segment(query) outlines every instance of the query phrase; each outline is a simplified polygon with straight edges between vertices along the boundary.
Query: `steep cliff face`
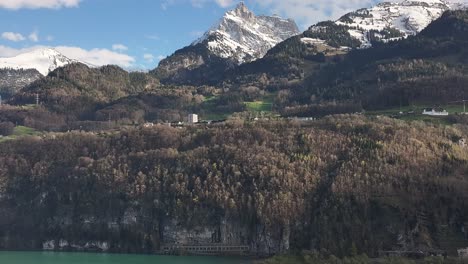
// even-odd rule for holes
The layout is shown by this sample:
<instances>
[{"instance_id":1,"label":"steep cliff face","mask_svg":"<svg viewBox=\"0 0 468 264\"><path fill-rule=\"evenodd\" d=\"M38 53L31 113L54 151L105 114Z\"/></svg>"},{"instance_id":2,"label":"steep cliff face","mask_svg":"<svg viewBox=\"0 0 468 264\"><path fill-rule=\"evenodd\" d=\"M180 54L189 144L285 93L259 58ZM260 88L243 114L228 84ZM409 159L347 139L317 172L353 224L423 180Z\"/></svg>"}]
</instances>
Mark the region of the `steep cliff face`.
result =
<instances>
[{"instance_id":1,"label":"steep cliff face","mask_svg":"<svg viewBox=\"0 0 468 264\"><path fill-rule=\"evenodd\" d=\"M171 56L161 61L157 69L153 71L163 82L183 84L202 84L215 82L221 78L224 72L240 64L253 61L263 57L272 47L292 36L299 34L299 31L294 21L287 19L283 19L277 16L257 16L247 8L242 1L235 9L226 13L220 21L209 30L199 39L194 42L189 46L177 51Z\"/></svg>"},{"instance_id":2,"label":"steep cliff face","mask_svg":"<svg viewBox=\"0 0 468 264\"><path fill-rule=\"evenodd\" d=\"M252 254L267 255L282 253L286 253L290 248L290 231L289 227L278 227L274 230L260 224L250 227L242 224L236 219L224 218L217 224L202 226L197 226L189 228L179 222L174 220L164 227L162 243L167 244L198 245L221 244L229 245L248 246Z\"/></svg>"}]
</instances>

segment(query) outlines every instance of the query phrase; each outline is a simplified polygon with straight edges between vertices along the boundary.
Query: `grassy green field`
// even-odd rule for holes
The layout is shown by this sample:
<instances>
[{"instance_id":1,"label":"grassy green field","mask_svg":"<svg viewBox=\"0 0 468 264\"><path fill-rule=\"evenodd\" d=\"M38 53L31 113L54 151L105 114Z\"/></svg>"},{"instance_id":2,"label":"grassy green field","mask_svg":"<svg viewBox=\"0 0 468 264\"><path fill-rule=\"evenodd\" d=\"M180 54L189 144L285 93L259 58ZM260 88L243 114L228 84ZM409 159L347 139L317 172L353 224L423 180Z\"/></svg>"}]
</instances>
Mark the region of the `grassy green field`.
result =
<instances>
[{"instance_id":1,"label":"grassy green field","mask_svg":"<svg viewBox=\"0 0 468 264\"><path fill-rule=\"evenodd\" d=\"M255 112L272 112L273 106L274 94L269 94L267 95L266 95L260 100L252 102L245 102L246 107L248 111Z\"/></svg>"},{"instance_id":2,"label":"grassy green field","mask_svg":"<svg viewBox=\"0 0 468 264\"><path fill-rule=\"evenodd\" d=\"M211 97L206 97L204 101L203 102L203 109L202 113L199 113L199 116L200 120L224 120L228 118L233 113L224 113L216 111L215 107L216 101L219 98L216 96L209 96Z\"/></svg>"},{"instance_id":3,"label":"grassy green field","mask_svg":"<svg viewBox=\"0 0 468 264\"><path fill-rule=\"evenodd\" d=\"M11 140L19 138L26 136L31 136L38 135L42 134L40 132L28 127L22 126L18 126L14 128L14 131L12 135L0 138L0 142L5 142L3 141Z\"/></svg>"}]
</instances>

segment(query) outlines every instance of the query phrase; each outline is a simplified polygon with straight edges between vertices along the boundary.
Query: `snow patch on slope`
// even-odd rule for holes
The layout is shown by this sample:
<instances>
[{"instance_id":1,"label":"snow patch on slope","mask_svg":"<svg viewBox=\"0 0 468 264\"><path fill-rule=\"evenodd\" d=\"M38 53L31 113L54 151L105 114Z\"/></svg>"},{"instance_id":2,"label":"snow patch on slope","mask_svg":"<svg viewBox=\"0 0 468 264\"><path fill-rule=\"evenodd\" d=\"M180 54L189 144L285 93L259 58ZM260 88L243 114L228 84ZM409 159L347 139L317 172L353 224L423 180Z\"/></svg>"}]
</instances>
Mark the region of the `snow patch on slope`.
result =
<instances>
[{"instance_id":1,"label":"snow patch on slope","mask_svg":"<svg viewBox=\"0 0 468 264\"><path fill-rule=\"evenodd\" d=\"M358 39L361 43L361 48L367 48L371 46L372 39L377 39L384 42L407 37L418 33L428 26L431 22L439 18L446 10L457 9L467 6L465 4L448 2L443 0L406 0L401 2L387 2L381 3L371 8L360 9L344 16L335 22L335 24L349 27L348 31L352 37ZM380 32L390 30L399 32L400 37L382 35ZM309 30L314 30L314 26Z\"/></svg>"},{"instance_id":2,"label":"snow patch on slope","mask_svg":"<svg viewBox=\"0 0 468 264\"><path fill-rule=\"evenodd\" d=\"M53 49L47 48L39 49L26 53L21 54L14 57L8 58L0 58L0 68L23 69L35 69L43 75L45 76L57 68L65 66L65 65L78 62L78 61L70 59L66 57L57 51Z\"/></svg>"},{"instance_id":3,"label":"snow patch on slope","mask_svg":"<svg viewBox=\"0 0 468 264\"><path fill-rule=\"evenodd\" d=\"M294 21L288 19L284 19L276 15L272 16L257 16L248 9L242 1L235 9L226 13L222 19L199 39L191 45L206 43L210 51L223 58L230 58L240 64L261 58L266 54L268 50L285 40L300 33L298 28Z\"/></svg>"}]
</instances>

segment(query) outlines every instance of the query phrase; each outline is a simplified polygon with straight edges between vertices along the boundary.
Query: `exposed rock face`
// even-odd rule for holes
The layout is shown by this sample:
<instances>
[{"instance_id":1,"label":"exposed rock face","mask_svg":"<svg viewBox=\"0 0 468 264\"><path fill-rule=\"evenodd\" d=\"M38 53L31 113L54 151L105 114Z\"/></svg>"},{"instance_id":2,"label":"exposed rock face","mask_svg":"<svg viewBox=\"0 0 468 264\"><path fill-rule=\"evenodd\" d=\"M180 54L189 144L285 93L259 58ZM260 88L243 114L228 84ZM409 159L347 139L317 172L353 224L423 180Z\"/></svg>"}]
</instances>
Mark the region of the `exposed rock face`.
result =
<instances>
[{"instance_id":1,"label":"exposed rock face","mask_svg":"<svg viewBox=\"0 0 468 264\"><path fill-rule=\"evenodd\" d=\"M288 56L297 57L301 57L310 56L319 53L328 54L326 53L337 54L347 53L349 50L358 48L362 49L371 47L376 42L385 42L397 40L418 34L423 30L432 22L441 17L443 13L449 10L465 8L465 4L458 4L441 0L407 0L400 2L384 2L370 8L365 8L346 14L336 21L328 21L320 22L312 26L300 35L280 43L269 51L266 57L286 52Z\"/></svg>"},{"instance_id":2,"label":"exposed rock face","mask_svg":"<svg viewBox=\"0 0 468 264\"><path fill-rule=\"evenodd\" d=\"M154 252L158 250L157 245L184 245L189 246L222 244L236 246L248 246L252 254L263 255L268 255L282 253L286 253L290 248L290 231L289 227L268 228L260 224L248 227L242 224L236 219L223 218L218 224L204 224L192 226L187 226L179 220L173 219L168 219L160 226L161 230L152 235L153 244L153 248L149 249L141 245L131 245L135 248L131 252ZM47 251L65 251L69 250L78 251L123 252L130 247L127 244L132 241L112 240L97 240L93 239L89 240L75 239L72 237L59 237L49 238L43 241L39 241L40 249ZM142 219L139 215L135 217L130 225L124 216L120 221L115 222L109 221L107 226L112 225L108 232L114 233L116 236L124 230L139 230L142 223ZM86 230L93 226L102 226L102 220L95 219L91 221L82 220ZM67 223L71 227L80 223Z\"/></svg>"},{"instance_id":3,"label":"exposed rock face","mask_svg":"<svg viewBox=\"0 0 468 264\"><path fill-rule=\"evenodd\" d=\"M248 246L253 254L267 255L287 252L289 249L290 231L289 227L282 227L277 229L278 232L274 232L264 226L259 224L254 229L244 226L235 220L229 219L222 219L221 223L214 225L196 226L192 228L183 227L178 221L173 220L164 227L162 242L166 244L199 245L214 244L239 245Z\"/></svg>"},{"instance_id":4,"label":"exposed rock face","mask_svg":"<svg viewBox=\"0 0 468 264\"><path fill-rule=\"evenodd\" d=\"M439 18L445 11L453 9L461 8L463 4L456 4L442 0L406 0L401 2L384 2L370 8L365 8L346 14L334 23L340 26L344 26L352 37L358 40L361 44L361 48L371 47L373 41L383 41L383 42L415 35L420 32L425 28L433 21ZM318 31L323 30L320 26L313 26L308 31Z\"/></svg>"},{"instance_id":5,"label":"exposed rock face","mask_svg":"<svg viewBox=\"0 0 468 264\"><path fill-rule=\"evenodd\" d=\"M38 71L34 69L25 70L19 69L21 70L11 69L0 69L0 94L4 99L11 96L15 94L21 89L34 82L34 81L39 80L42 76Z\"/></svg>"},{"instance_id":6,"label":"exposed rock face","mask_svg":"<svg viewBox=\"0 0 468 264\"><path fill-rule=\"evenodd\" d=\"M67 240L62 239L58 240L50 240L42 242L42 250L46 251L67 250L84 251L88 251L109 252L110 247L108 242L96 241L90 241L78 243L69 243Z\"/></svg>"},{"instance_id":7,"label":"exposed rock face","mask_svg":"<svg viewBox=\"0 0 468 264\"><path fill-rule=\"evenodd\" d=\"M257 16L248 9L242 1L235 9L226 13L221 20L201 37L189 46L177 51L169 57L161 61L157 69L153 71L162 81L167 83L188 84L201 84L212 83L220 79L225 71L243 63L254 61L264 56L270 48L290 37L299 34L298 28L294 21L287 19L283 19L277 16Z\"/></svg>"},{"instance_id":8,"label":"exposed rock face","mask_svg":"<svg viewBox=\"0 0 468 264\"><path fill-rule=\"evenodd\" d=\"M255 60L264 56L266 52L280 42L299 33L298 27L293 20L287 19L287 20L277 16L257 16L247 8L242 1L234 10L227 12L221 20L212 29L205 33L205 35L191 45L196 45L201 43L205 44L212 53L220 57L232 59L238 64Z\"/></svg>"}]
</instances>

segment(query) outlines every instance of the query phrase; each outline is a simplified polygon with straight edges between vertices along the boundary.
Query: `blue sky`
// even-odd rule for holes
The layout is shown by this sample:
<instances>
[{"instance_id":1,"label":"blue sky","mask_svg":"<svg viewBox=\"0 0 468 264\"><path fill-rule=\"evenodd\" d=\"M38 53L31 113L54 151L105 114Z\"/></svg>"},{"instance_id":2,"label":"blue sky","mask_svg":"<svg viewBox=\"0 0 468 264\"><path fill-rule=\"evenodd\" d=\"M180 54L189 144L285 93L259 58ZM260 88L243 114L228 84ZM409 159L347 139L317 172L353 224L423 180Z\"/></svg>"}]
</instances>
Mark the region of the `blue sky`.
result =
<instances>
[{"instance_id":1,"label":"blue sky","mask_svg":"<svg viewBox=\"0 0 468 264\"><path fill-rule=\"evenodd\" d=\"M233 8L239 1L232 0L71 0L0 0L0 57L8 57L43 46L53 47L71 58L81 59L96 65L109 64L118 64L129 69L151 69L156 67L160 59L189 44L212 25L228 10ZM247 6L258 14L278 14L296 20L302 30L318 21L338 17L351 10L376 4L377 0L246 0Z\"/></svg>"}]
</instances>

